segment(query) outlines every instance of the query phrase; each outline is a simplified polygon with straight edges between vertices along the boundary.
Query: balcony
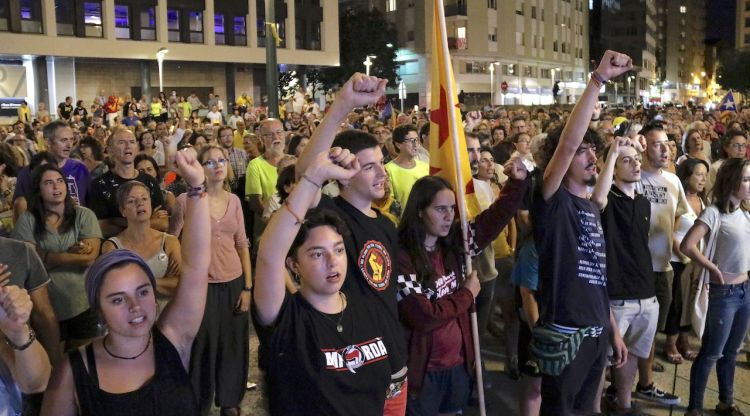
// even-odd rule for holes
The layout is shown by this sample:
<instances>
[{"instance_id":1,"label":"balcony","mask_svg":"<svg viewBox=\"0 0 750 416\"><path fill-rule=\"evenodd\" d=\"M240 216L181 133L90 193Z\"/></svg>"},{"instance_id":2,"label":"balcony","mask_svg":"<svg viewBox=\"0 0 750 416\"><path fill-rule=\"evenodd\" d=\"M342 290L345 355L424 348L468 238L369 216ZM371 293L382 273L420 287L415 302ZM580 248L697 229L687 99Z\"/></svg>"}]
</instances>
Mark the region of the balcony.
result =
<instances>
[{"instance_id":1,"label":"balcony","mask_svg":"<svg viewBox=\"0 0 750 416\"><path fill-rule=\"evenodd\" d=\"M466 4L462 3L463 4L450 4L444 6L445 10L445 18L452 17L467 17L467 8Z\"/></svg>"},{"instance_id":2,"label":"balcony","mask_svg":"<svg viewBox=\"0 0 750 416\"><path fill-rule=\"evenodd\" d=\"M467 39L465 38L448 37L448 45L449 49L463 50L467 49L468 45L467 43Z\"/></svg>"}]
</instances>

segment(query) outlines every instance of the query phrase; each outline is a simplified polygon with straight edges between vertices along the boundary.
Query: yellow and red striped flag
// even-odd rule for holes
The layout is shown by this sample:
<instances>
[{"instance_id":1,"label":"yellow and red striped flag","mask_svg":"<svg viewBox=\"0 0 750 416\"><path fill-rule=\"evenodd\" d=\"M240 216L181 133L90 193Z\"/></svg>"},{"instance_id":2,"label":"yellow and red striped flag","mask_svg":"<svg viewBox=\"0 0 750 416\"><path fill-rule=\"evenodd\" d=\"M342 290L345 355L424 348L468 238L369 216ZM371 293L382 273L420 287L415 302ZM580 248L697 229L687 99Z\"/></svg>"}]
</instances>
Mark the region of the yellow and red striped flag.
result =
<instances>
[{"instance_id":1,"label":"yellow and red striped flag","mask_svg":"<svg viewBox=\"0 0 750 416\"><path fill-rule=\"evenodd\" d=\"M442 177L450 183L456 194L460 213L462 202L466 203L462 217L462 221L473 218L481 211L474 191L471 170L456 89L447 43L447 37L445 28L442 1L433 0L433 29L431 59L431 97L429 154L430 158L430 174Z\"/></svg>"}]
</instances>

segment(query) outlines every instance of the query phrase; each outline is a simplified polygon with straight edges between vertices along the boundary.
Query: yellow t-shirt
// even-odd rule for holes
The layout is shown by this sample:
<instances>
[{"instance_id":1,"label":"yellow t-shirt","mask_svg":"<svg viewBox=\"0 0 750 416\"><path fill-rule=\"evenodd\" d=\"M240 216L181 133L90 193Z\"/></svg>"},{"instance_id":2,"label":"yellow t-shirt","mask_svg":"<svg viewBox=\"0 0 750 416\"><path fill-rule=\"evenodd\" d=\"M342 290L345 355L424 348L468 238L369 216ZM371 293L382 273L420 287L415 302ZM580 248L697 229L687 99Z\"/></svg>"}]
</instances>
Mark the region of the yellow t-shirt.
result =
<instances>
[{"instance_id":1,"label":"yellow t-shirt","mask_svg":"<svg viewBox=\"0 0 750 416\"><path fill-rule=\"evenodd\" d=\"M429 164L415 159L415 167L410 169L406 169L398 165L393 161L386 164L385 169L390 179L391 185L391 193L394 197L402 206L402 213L405 208L409 195L414 184L417 180L429 174Z\"/></svg>"},{"instance_id":2,"label":"yellow t-shirt","mask_svg":"<svg viewBox=\"0 0 750 416\"><path fill-rule=\"evenodd\" d=\"M161 113L162 107L161 102L156 101L158 102L152 102L150 105L150 115L154 117L157 117L161 115Z\"/></svg>"},{"instance_id":3,"label":"yellow t-shirt","mask_svg":"<svg viewBox=\"0 0 750 416\"><path fill-rule=\"evenodd\" d=\"M233 147L240 149L244 149L243 140L244 136L247 132L247 130L246 130L241 134L240 135L239 130L235 130L233 133Z\"/></svg>"},{"instance_id":4,"label":"yellow t-shirt","mask_svg":"<svg viewBox=\"0 0 750 416\"><path fill-rule=\"evenodd\" d=\"M276 193L276 186L278 175L276 167L267 162L263 156L259 156L249 162L246 171L245 196L256 195L260 195L264 203L273 195Z\"/></svg>"}]
</instances>

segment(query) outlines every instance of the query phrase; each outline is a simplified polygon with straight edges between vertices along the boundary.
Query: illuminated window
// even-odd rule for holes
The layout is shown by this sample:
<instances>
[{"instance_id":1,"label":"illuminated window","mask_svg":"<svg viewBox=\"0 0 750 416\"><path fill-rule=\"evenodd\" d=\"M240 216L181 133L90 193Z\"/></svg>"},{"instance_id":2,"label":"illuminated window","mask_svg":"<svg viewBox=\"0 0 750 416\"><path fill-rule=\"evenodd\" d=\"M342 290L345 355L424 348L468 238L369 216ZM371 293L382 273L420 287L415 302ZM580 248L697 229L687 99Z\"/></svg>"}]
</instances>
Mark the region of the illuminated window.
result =
<instances>
[{"instance_id":1,"label":"illuminated window","mask_svg":"<svg viewBox=\"0 0 750 416\"><path fill-rule=\"evenodd\" d=\"M680 6L680 8L679 9L681 14L685 14L687 11L686 6Z\"/></svg>"}]
</instances>

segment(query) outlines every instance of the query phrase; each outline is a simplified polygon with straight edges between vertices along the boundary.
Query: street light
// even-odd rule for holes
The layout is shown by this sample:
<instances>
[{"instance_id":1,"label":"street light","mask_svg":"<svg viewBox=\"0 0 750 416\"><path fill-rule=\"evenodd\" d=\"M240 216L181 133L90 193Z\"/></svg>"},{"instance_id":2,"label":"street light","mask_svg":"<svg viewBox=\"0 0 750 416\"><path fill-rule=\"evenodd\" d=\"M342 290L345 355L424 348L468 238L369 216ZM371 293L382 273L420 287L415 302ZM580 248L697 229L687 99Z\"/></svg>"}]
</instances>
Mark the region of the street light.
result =
<instances>
[{"instance_id":1,"label":"street light","mask_svg":"<svg viewBox=\"0 0 750 416\"><path fill-rule=\"evenodd\" d=\"M370 74L370 68L373 64L372 60L370 59L374 59L377 57L374 55L367 55L366 60L362 63L365 65L366 69L366 75L369 76Z\"/></svg>"},{"instance_id":2,"label":"street light","mask_svg":"<svg viewBox=\"0 0 750 416\"><path fill-rule=\"evenodd\" d=\"M163 93L163 63L165 55L168 53L168 49L163 47L157 51L156 56L157 61L158 65L159 79L159 91Z\"/></svg>"}]
</instances>

